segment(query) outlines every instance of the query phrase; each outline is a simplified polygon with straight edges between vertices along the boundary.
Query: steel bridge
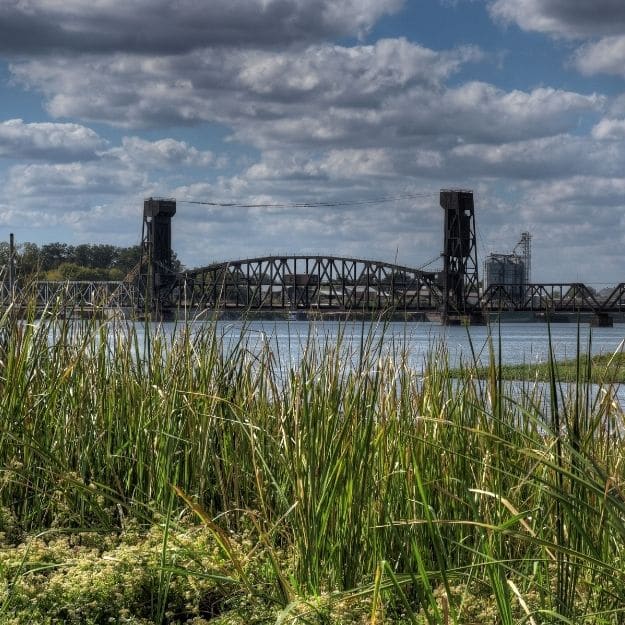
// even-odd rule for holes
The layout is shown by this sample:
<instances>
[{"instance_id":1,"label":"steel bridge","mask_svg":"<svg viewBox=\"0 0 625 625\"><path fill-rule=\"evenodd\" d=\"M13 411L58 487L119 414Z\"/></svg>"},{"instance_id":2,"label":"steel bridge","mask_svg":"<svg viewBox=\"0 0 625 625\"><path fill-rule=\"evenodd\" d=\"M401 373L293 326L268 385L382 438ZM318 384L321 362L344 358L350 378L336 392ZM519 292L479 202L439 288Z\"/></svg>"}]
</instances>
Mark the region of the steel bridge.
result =
<instances>
[{"instance_id":1,"label":"steel bridge","mask_svg":"<svg viewBox=\"0 0 625 625\"><path fill-rule=\"evenodd\" d=\"M438 316L443 323L468 322L479 323L491 314L510 311L540 313L548 316L560 313L591 314L599 325L612 325L611 315L625 312L625 282L601 298L589 287L581 283L522 284L492 284L482 293L478 273L473 193L465 190L441 190L440 205L444 212L442 270L426 271L386 262L338 256L306 255L265 256L217 263L183 272L175 272L171 242L171 221L176 212L176 200L149 198L144 203L141 262L124 282L37 282L24 289L11 278L13 271L9 270L9 280L0 284L0 306L29 297L41 308L53 304L66 308L89 310L112 308L132 309L160 319L180 311L306 311L379 314L384 313L427 313Z\"/></svg>"},{"instance_id":2,"label":"steel bridge","mask_svg":"<svg viewBox=\"0 0 625 625\"><path fill-rule=\"evenodd\" d=\"M182 308L267 311L271 310L369 312L397 311L408 312L439 312L444 319L476 316L480 314L477 299L478 280L473 195L471 191L443 190L439 196L444 213L444 266L441 271L430 272L391 263L339 256L303 255L257 257L219 263L177 274L172 269L171 220L176 212L176 200L151 198L144 202L143 244L144 255L138 280L145 295L145 310L161 313Z\"/></svg>"},{"instance_id":3,"label":"steel bridge","mask_svg":"<svg viewBox=\"0 0 625 625\"><path fill-rule=\"evenodd\" d=\"M407 311L431 311L440 308L443 299L437 273L423 271L399 265L361 259L341 257L296 255L292 256L269 256L214 264L182 274L173 284L167 298L171 304L199 308L274 310L278 309L334 311L379 311L389 309L399 309Z\"/></svg>"},{"instance_id":4,"label":"steel bridge","mask_svg":"<svg viewBox=\"0 0 625 625\"><path fill-rule=\"evenodd\" d=\"M444 299L440 272L426 272L404 266L360 259L300 255L296 256L273 256L219 263L182 274L169 294L170 305L194 308L266 310L373 311L440 313ZM610 293L601 297L583 283L541 283L517 286L491 284L484 292L470 294L466 310L477 310L483 313L526 312L550 314L563 313L580 313L596 315L598 319L605 315L625 313L625 283L617 284Z\"/></svg>"}]
</instances>

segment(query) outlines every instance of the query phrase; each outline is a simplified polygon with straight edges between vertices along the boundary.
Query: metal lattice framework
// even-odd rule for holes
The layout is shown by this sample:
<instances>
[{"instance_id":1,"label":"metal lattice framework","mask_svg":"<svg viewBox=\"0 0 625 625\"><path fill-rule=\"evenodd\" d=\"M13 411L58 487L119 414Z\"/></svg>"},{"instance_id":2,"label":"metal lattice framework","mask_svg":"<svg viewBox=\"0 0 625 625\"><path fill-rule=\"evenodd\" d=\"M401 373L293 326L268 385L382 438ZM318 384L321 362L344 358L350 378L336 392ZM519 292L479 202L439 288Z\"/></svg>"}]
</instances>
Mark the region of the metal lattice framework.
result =
<instances>
[{"instance_id":1,"label":"metal lattice framework","mask_svg":"<svg viewBox=\"0 0 625 625\"><path fill-rule=\"evenodd\" d=\"M342 257L297 255L293 256L271 256L220 263L194 270L182 275L167 297L171 305L201 308L270 310L275 309L362 310L399 309L409 311L433 310L440 307L442 294L436 274L389 263Z\"/></svg>"},{"instance_id":2,"label":"metal lattice framework","mask_svg":"<svg viewBox=\"0 0 625 625\"><path fill-rule=\"evenodd\" d=\"M625 283L619 283L607 296L599 298L588 286L581 283L551 283L547 284L530 284L522 286L516 285L491 284L481 297L481 308L486 311L494 311L565 312L585 312L599 314L621 312L625 311Z\"/></svg>"},{"instance_id":3,"label":"metal lattice framework","mask_svg":"<svg viewBox=\"0 0 625 625\"><path fill-rule=\"evenodd\" d=\"M136 285L119 281L38 281L25 286L14 284L12 288L5 282L0 283L0 305L7 306L14 302L34 302L41 307L57 305L67 308L98 309L113 308L137 308L143 298Z\"/></svg>"},{"instance_id":4,"label":"metal lattice framework","mask_svg":"<svg viewBox=\"0 0 625 625\"><path fill-rule=\"evenodd\" d=\"M462 317L477 312L479 305L477 298L472 298L472 294L477 294L479 282L473 192L460 190L440 190L440 204L444 211L444 241L442 282L443 286L443 297L442 315L445 320L458 315Z\"/></svg>"}]
</instances>

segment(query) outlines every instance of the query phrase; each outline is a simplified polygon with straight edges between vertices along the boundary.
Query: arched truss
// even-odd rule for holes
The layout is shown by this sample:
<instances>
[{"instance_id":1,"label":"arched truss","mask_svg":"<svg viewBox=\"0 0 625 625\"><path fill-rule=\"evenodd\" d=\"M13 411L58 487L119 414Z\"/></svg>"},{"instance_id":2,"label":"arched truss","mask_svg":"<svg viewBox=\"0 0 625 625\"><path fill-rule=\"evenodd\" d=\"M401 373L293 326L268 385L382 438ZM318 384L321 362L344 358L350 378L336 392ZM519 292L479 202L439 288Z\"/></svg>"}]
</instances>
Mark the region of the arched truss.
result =
<instances>
[{"instance_id":1,"label":"arched truss","mask_svg":"<svg viewBox=\"0 0 625 625\"><path fill-rule=\"evenodd\" d=\"M442 300L437 274L381 262L341 257L296 255L298 256L272 256L225 262L190 271L180 276L169 295L170 303L174 305L204 308L265 310L284 309L354 310L384 310L389 308L410 311L438 309Z\"/></svg>"}]
</instances>

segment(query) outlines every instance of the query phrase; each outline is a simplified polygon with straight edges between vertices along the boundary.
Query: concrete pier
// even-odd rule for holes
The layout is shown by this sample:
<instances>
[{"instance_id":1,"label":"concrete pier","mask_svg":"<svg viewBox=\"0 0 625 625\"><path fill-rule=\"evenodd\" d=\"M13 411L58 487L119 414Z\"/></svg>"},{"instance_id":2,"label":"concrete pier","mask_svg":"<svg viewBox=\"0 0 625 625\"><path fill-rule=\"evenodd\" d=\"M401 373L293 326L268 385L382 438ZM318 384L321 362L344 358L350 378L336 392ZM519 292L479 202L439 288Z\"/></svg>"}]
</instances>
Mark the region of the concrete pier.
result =
<instances>
[{"instance_id":1,"label":"concrete pier","mask_svg":"<svg viewBox=\"0 0 625 625\"><path fill-rule=\"evenodd\" d=\"M607 313L596 313L590 322L591 327L613 327L614 321L612 317Z\"/></svg>"}]
</instances>

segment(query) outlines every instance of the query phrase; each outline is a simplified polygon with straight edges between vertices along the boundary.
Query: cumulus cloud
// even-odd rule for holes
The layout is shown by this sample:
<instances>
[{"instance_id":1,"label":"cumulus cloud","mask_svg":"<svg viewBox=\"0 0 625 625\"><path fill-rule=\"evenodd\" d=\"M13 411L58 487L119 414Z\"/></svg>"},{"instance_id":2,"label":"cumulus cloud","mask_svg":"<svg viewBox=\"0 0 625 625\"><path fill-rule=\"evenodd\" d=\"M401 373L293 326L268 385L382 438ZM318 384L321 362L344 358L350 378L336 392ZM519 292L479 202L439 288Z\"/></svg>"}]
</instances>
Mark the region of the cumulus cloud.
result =
<instances>
[{"instance_id":1,"label":"cumulus cloud","mask_svg":"<svg viewBox=\"0 0 625 625\"><path fill-rule=\"evenodd\" d=\"M147 179L146 174L135 169L129 169L120 163L107 165L100 162L76 162L60 164L46 164L16 165L9 170L7 189L10 194L21 196L44 196L61 194L90 193L110 195L117 195L146 185Z\"/></svg>"},{"instance_id":2,"label":"cumulus cloud","mask_svg":"<svg viewBox=\"0 0 625 625\"><path fill-rule=\"evenodd\" d=\"M459 69L462 64L481 59L481 54L476 47L466 47L450 52L437 52L401 38L380 40L373 45L347 47L335 45L321 45L310 47L302 53L257 53L243 57L239 74L241 85L252 93L269 95L274 99L285 101L301 100L310 96L323 97L329 102L359 105L359 99L352 100L352 96L357 95L369 104L374 96L377 101L390 90L396 92L407 88L415 84L436 85Z\"/></svg>"},{"instance_id":3,"label":"cumulus cloud","mask_svg":"<svg viewBox=\"0 0 625 625\"><path fill-rule=\"evenodd\" d=\"M472 82L453 88L440 87L436 89L416 87L386 98L381 106L344 107L334 104L327 109L312 102L299 111L286 112L277 118L249 120L241 117L235 127L235 136L241 139L247 138L263 149L274 149L281 145L356 146L360 147L383 146L399 148L416 144L429 149L448 148L460 142L499 142L556 134L576 125L580 117L601 107L603 100L597 96L586 96L570 92L541 88L529 92L517 91L507 92L484 83Z\"/></svg>"},{"instance_id":4,"label":"cumulus cloud","mask_svg":"<svg viewBox=\"0 0 625 625\"><path fill-rule=\"evenodd\" d=\"M608 35L621 33L625 27L625 4L619 0L495 0L489 4L490 13L494 18L509 23L514 22L524 30L541 32L568 38Z\"/></svg>"},{"instance_id":5,"label":"cumulus cloud","mask_svg":"<svg viewBox=\"0 0 625 625\"><path fill-rule=\"evenodd\" d=\"M622 213L618 213L613 210L615 206L623 206L625 194L625 178L618 176L597 177L585 175L568 176L556 180L546 181L528 188L526 195L530 205L539 205L557 207L567 206L574 210L578 220L585 220L591 218L590 208L604 207L602 222L612 224L617 223L620 219Z\"/></svg>"},{"instance_id":6,"label":"cumulus cloud","mask_svg":"<svg viewBox=\"0 0 625 625\"><path fill-rule=\"evenodd\" d=\"M185 56L149 59L119 54L107 62L97 57L84 57L70 62L66 59L40 59L14 64L12 70L22 83L41 90L48 96L48 107L55 116L72 116L131 127L216 122L232 128L233 138L264 150L294 147L373 148L421 143L425 149L439 149L440 144L463 142L494 142L558 134L577 124L580 116L598 109L604 101L601 97L548 88L508 92L482 82L470 82L451 88L447 80L461 67L480 58L480 52L472 47L439 53L402 39L378 41L375 45L348 47L324 44L297 51L258 54L244 51L232 54L197 51Z\"/></svg>"},{"instance_id":7,"label":"cumulus cloud","mask_svg":"<svg viewBox=\"0 0 625 625\"><path fill-rule=\"evenodd\" d=\"M114 157L123 162L141 166L145 168L164 168L172 166L191 166L204 167L214 164L216 160L212 151L201 151L185 142L167 138L155 141L150 141L135 137L123 137L121 147L111 149L107 154L110 157Z\"/></svg>"},{"instance_id":8,"label":"cumulus cloud","mask_svg":"<svg viewBox=\"0 0 625 625\"><path fill-rule=\"evenodd\" d=\"M532 263L535 279L539 281L601 283L600 288L608 284L622 281L618 252L624 243L623 226L625 179L619 176L572 175L574 176L528 182L514 187L515 200L508 203L507 223L520 225L534 233Z\"/></svg>"},{"instance_id":9,"label":"cumulus cloud","mask_svg":"<svg viewBox=\"0 0 625 625\"><path fill-rule=\"evenodd\" d=\"M392 154L387 149L344 149L342 150L331 150L324 154L321 158L307 157L303 154L295 155L290 157L280 152L274 153L268 152L263 155L262 161L249 168L245 174L248 179L255 181L295 180L312 181L324 181L339 180L343 185L348 181L365 177L376 177L395 176L395 171Z\"/></svg>"},{"instance_id":10,"label":"cumulus cloud","mask_svg":"<svg viewBox=\"0 0 625 625\"><path fill-rule=\"evenodd\" d=\"M71 123L26 123L21 119L12 119L0 123L0 157L15 159L46 159L54 161L71 161L81 159L96 159L97 152L105 147L106 143L95 131L82 125Z\"/></svg>"},{"instance_id":11,"label":"cumulus cloud","mask_svg":"<svg viewBox=\"0 0 625 625\"><path fill-rule=\"evenodd\" d=\"M102 53L121 51L140 53L180 54L198 48L219 46L268 47L276 45L302 44L338 36L352 36L364 34L383 15L397 11L403 5L403 0L211 0L205 3L194 0L132 0L100 0L93 2L78 0L4 0L0 5L0 51L10 54L32 54L64 51Z\"/></svg>"},{"instance_id":12,"label":"cumulus cloud","mask_svg":"<svg viewBox=\"0 0 625 625\"><path fill-rule=\"evenodd\" d=\"M470 82L448 91L438 106L433 101L430 110L432 116L438 118L438 123L433 126L434 132L440 132L445 125L462 140L468 140L488 142L498 142L553 135L573 126L585 112L597 110L603 105L603 98L595 94L588 96L568 91L549 88L537 88L530 91L513 90L508 92L482 82Z\"/></svg>"},{"instance_id":13,"label":"cumulus cloud","mask_svg":"<svg viewBox=\"0 0 625 625\"><path fill-rule=\"evenodd\" d=\"M592 135L595 139L602 140L621 140L625 138L625 119L604 118L592 128Z\"/></svg>"},{"instance_id":14,"label":"cumulus cloud","mask_svg":"<svg viewBox=\"0 0 625 625\"><path fill-rule=\"evenodd\" d=\"M253 51L198 50L183 56L145 57L120 53L106 58L90 55L77 58L49 57L14 63L11 67L14 76L25 86L42 91L48 97L48 107L53 116L71 116L129 126L154 126L215 121L231 122L241 118L274 119L283 116L288 109L299 115L298 106L315 105L361 108L379 107L390 97L416 86L436 90L443 81L465 64L480 59L479 50L470 47L448 52L436 52L402 39L378 41L375 45L349 47L326 44L312 46L303 50L268 53Z\"/></svg>"},{"instance_id":15,"label":"cumulus cloud","mask_svg":"<svg viewBox=\"0 0 625 625\"><path fill-rule=\"evenodd\" d=\"M622 35L603 38L596 42L586 44L580 47L576 52L574 56L574 61L575 65L583 74L588 75L603 73L617 75L625 77L625 36Z\"/></svg>"},{"instance_id":16,"label":"cumulus cloud","mask_svg":"<svg viewBox=\"0 0 625 625\"><path fill-rule=\"evenodd\" d=\"M618 176L625 167L625 148L616 144L607 144L584 137L574 136L569 134L498 144L468 144L455 147L450 151L448 166L479 176L503 177L519 180L526 179L537 180L542 179L567 178L573 175Z\"/></svg>"}]
</instances>

